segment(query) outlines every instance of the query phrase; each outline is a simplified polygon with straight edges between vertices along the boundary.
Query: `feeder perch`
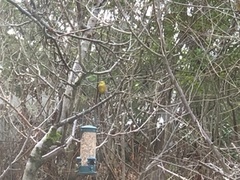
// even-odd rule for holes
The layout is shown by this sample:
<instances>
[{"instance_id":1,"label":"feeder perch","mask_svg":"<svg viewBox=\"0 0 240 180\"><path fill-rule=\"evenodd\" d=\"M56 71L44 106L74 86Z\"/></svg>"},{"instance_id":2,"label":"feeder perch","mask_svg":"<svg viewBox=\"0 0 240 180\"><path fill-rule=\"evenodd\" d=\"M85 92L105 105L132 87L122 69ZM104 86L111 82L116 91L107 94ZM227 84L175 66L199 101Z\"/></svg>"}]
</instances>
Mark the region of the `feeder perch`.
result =
<instances>
[{"instance_id":1,"label":"feeder perch","mask_svg":"<svg viewBox=\"0 0 240 180\"><path fill-rule=\"evenodd\" d=\"M84 126L83 125L80 129L82 134L80 148L80 157L77 157L76 159L78 166L78 174L83 175L91 175L96 174L96 129L98 129L94 126L88 125Z\"/></svg>"}]
</instances>

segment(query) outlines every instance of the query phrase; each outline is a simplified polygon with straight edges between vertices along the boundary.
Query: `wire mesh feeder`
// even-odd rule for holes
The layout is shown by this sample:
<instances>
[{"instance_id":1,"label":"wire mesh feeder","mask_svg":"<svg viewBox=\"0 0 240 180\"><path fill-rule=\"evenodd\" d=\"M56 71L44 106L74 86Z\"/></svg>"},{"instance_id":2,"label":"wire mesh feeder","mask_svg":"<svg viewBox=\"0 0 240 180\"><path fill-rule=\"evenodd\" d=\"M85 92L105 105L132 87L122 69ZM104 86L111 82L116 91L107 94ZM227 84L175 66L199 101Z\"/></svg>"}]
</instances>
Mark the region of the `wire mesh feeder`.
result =
<instances>
[{"instance_id":1,"label":"wire mesh feeder","mask_svg":"<svg viewBox=\"0 0 240 180\"><path fill-rule=\"evenodd\" d=\"M94 126L88 125L84 126L83 125L80 129L82 134L80 146L80 157L77 157L78 169L78 174L81 175L87 175L96 174L96 129L98 129Z\"/></svg>"}]
</instances>

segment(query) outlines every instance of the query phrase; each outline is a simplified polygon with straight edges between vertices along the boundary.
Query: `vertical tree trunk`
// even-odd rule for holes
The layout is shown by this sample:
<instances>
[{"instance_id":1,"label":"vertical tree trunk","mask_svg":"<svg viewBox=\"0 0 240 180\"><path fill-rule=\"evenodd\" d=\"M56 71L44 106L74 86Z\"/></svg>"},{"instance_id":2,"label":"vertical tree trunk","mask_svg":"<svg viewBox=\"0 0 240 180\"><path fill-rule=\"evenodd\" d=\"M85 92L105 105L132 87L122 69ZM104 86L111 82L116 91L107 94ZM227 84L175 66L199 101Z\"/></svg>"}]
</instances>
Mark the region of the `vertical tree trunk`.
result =
<instances>
[{"instance_id":1,"label":"vertical tree trunk","mask_svg":"<svg viewBox=\"0 0 240 180\"><path fill-rule=\"evenodd\" d=\"M60 121L63 120L68 117L69 113L69 109L71 106L71 102L73 94L73 86L80 80L82 76L81 72L85 70L83 62L88 50L90 42L83 39L79 45L79 54L78 59L75 60L72 69L74 70L69 73L68 80L68 84L66 87L64 95L62 101L62 109L60 109L61 115L60 117ZM22 180L32 180L36 179L36 175L39 168L42 164L41 158L43 154L39 153L42 152L43 148L47 148L48 149L53 144L51 142L46 144L49 133L51 133L51 128L49 131L33 149L29 158L27 162ZM98 20L97 18L99 11L100 13L100 8L104 1L105 0L98 0L94 5L94 6L91 13L92 14L88 21L87 26L88 31L87 29L83 34L83 38L91 38L92 36L93 31L92 29L96 24ZM62 138L63 142L65 138L63 133L63 139ZM64 131L66 132L66 128Z\"/></svg>"}]
</instances>

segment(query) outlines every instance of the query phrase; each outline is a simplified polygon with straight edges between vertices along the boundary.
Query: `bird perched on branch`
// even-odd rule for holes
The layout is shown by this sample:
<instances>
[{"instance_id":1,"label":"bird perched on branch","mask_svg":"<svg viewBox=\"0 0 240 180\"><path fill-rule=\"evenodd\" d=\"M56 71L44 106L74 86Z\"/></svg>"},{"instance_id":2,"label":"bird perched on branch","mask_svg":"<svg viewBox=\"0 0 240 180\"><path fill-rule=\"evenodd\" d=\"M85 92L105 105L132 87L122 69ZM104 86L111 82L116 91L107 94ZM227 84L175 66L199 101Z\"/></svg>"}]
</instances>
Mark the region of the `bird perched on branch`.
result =
<instances>
[{"instance_id":1,"label":"bird perched on branch","mask_svg":"<svg viewBox=\"0 0 240 180\"><path fill-rule=\"evenodd\" d=\"M98 86L98 91L100 95L102 94L106 94L105 93L107 89L106 84L104 81L99 81Z\"/></svg>"},{"instance_id":2,"label":"bird perched on branch","mask_svg":"<svg viewBox=\"0 0 240 180\"><path fill-rule=\"evenodd\" d=\"M106 93L107 89L107 87L105 81L99 81L97 87L97 93L96 100L96 104L100 102L101 100L101 96L102 96ZM96 114L96 124L100 124L106 121L104 121L105 114L104 107L105 107L104 104L101 104L101 105L97 107Z\"/></svg>"}]
</instances>

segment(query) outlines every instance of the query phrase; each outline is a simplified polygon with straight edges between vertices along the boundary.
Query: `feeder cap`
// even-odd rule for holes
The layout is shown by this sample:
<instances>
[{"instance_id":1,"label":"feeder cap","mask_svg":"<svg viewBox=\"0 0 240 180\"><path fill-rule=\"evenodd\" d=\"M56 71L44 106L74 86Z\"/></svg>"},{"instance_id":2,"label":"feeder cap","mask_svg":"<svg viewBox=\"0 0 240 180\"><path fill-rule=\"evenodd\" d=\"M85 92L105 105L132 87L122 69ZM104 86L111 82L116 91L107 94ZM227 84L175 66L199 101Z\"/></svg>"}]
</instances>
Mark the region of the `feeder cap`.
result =
<instances>
[{"instance_id":1,"label":"feeder cap","mask_svg":"<svg viewBox=\"0 0 240 180\"><path fill-rule=\"evenodd\" d=\"M81 126L80 128L82 132L96 132L97 128L95 126L89 125L84 125L86 126Z\"/></svg>"}]
</instances>

